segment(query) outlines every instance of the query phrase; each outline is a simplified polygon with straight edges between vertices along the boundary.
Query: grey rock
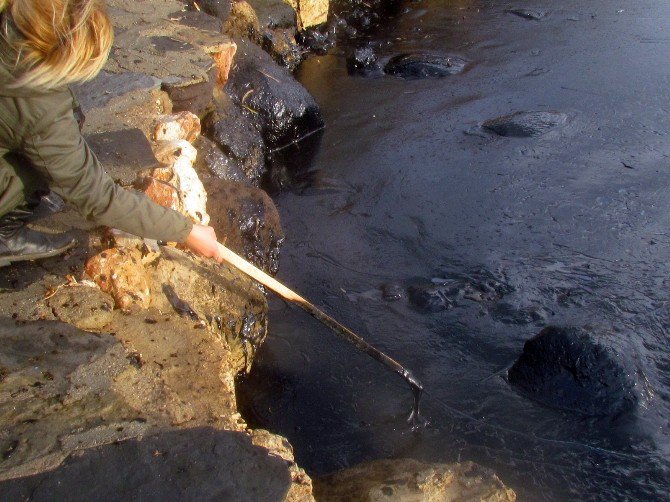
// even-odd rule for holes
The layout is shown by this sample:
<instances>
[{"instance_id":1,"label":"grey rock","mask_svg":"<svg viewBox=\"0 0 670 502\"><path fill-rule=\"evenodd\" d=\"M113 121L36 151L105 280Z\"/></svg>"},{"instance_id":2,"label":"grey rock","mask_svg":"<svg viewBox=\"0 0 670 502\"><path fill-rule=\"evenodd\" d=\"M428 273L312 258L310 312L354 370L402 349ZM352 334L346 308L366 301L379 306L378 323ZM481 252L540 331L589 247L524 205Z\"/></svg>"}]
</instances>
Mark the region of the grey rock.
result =
<instances>
[{"instance_id":1,"label":"grey rock","mask_svg":"<svg viewBox=\"0 0 670 502\"><path fill-rule=\"evenodd\" d=\"M175 82L164 81L161 88L167 93L172 102L173 112L188 111L200 116L210 105L212 101L214 88L216 80L216 68L212 67L207 71L207 78L203 79L185 80L179 80Z\"/></svg>"},{"instance_id":2,"label":"grey rock","mask_svg":"<svg viewBox=\"0 0 670 502\"><path fill-rule=\"evenodd\" d=\"M291 474L285 461L278 456L270 455L267 449L253 445L250 436L241 432L223 431L207 428L195 428L153 434L142 439L133 439L89 449L72 455L57 469L32 476L13 480L0 484L0 497L4 500L29 500L40 501L63 500L97 500L108 501L125 499L174 501L189 500L236 500L241 501L282 500L291 487Z\"/></svg>"},{"instance_id":3,"label":"grey rock","mask_svg":"<svg viewBox=\"0 0 670 502\"><path fill-rule=\"evenodd\" d=\"M453 56L429 53L413 53L409 54L402 54L392 57L384 67L385 73L410 78L443 77L460 73L465 69L467 62L463 59L457 56Z\"/></svg>"},{"instance_id":4,"label":"grey rock","mask_svg":"<svg viewBox=\"0 0 670 502\"><path fill-rule=\"evenodd\" d=\"M614 347L607 338L579 328L569 327L547 327L525 343L523 352L508 372L509 381L529 397L551 407L573 411L589 416L610 416L634 410L639 402L634 375L638 373L629 351Z\"/></svg>"},{"instance_id":5,"label":"grey rock","mask_svg":"<svg viewBox=\"0 0 670 502\"><path fill-rule=\"evenodd\" d=\"M249 4L253 7L258 17L261 26L268 28L283 28L296 27L297 23L295 10L285 0L247 0Z\"/></svg>"},{"instance_id":6,"label":"grey rock","mask_svg":"<svg viewBox=\"0 0 670 502\"><path fill-rule=\"evenodd\" d=\"M199 0L195 3L206 13L219 19L223 22L227 21L230 15L232 0ZM187 2L192 5L193 1Z\"/></svg>"},{"instance_id":7,"label":"grey rock","mask_svg":"<svg viewBox=\"0 0 670 502\"><path fill-rule=\"evenodd\" d=\"M535 137L540 136L558 127L566 125L568 121L568 117L565 113L538 111L532 112L518 112L488 120L483 123L483 127L501 136L510 137Z\"/></svg>"},{"instance_id":8,"label":"grey rock","mask_svg":"<svg viewBox=\"0 0 670 502\"><path fill-rule=\"evenodd\" d=\"M136 90L141 90L158 89L160 86L160 79L140 73L126 72L117 74L107 72L103 70L93 80L81 84L73 85L72 89L84 113L96 108L104 107L110 100Z\"/></svg>"},{"instance_id":9,"label":"grey rock","mask_svg":"<svg viewBox=\"0 0 670 502\"><path fill-rule=\"evenodd\" d=\"M222 32L223 26L223 21L219 18L202 11L194 10L188 10L184 11L179 11L170 15L170 18L183 25L211 32Z\"/></svg>"},{"instance_id":10,"label":"grey rock","mask_svg":"<svg viewBox=\"0 0 670 502\"><path fill-rule=\"evenodd\" d=\"M135 179L137 172L152 169L159 165L153 153L150 142L141 130L133 128L85 135L85 139L107 171L111 176L127 184Z\"/></svg>"}]
</instances>

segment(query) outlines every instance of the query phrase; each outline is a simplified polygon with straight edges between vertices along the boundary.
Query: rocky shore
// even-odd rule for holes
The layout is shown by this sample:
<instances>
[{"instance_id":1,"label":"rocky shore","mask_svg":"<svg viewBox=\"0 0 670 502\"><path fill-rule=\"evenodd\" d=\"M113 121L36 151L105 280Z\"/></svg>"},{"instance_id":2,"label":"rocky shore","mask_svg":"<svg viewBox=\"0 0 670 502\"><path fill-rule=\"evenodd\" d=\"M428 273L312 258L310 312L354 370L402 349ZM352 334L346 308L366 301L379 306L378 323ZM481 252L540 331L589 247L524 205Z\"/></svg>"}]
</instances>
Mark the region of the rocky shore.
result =
<instances>
[{"instance_id":1,"label":"rocky shore","mask_svg":"<svg viewBox=\"0 0 670 502\"><path fill-rule=\"evenodd\" d=\"M474 464L430 465L401 460L369 464L320 480L314 494L310 477L296 464L288 440L264 430L251 430L237 411L234 376L251 369L255 351L268 331L266 296L262 288L236 270L200 259L171 244L147 241L109 229L95 227L68 208L34 224L49 229L77 228L80 245L63 257L0 269L0 497L4 500L89 499L208 500L415 500L515 500L515 495L494 474ZM138 190L202 223L209 223L232 249L271 274L277 273L279 252L284 236L277 211L260 180L281 185L283 165L270 166L270 154L324 127L316 101L290 74L307 52L295 41L301 30L326 23L329 6L326 0L284 2L269 0L241 1L107 0L117 37L107 67L96 79L73 89L81 108L84 135L109 172L121 185Z\"/></svg>"}]
</instances>

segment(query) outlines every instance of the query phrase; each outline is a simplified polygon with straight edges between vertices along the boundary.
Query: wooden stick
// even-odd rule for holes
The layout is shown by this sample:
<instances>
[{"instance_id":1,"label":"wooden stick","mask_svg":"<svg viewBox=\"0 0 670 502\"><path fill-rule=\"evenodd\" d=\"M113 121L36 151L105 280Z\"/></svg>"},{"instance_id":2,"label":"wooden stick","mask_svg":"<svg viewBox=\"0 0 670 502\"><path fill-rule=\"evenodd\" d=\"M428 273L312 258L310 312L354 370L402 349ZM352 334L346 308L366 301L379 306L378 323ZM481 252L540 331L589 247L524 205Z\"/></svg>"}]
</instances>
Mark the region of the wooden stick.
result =
<instances>
[{"instance_id":1,"label":"wooden stick","mask_svg":"<svg viewBox=\"0 0 670 502\"><path fill-rule=\"evenodd\" d=\"M318 320L330 328L337 334L354 345L361 350L400 375L411 386L415 399L415 410L412 412L418 414L418 403L423 387L421 383L411 372L396 361L371 345L352 331L322 311L298 294L244 259L223 245L219 244L220 255L224 261L238 269L287 300L297 305Z\"/></svg>"}]
</instances>

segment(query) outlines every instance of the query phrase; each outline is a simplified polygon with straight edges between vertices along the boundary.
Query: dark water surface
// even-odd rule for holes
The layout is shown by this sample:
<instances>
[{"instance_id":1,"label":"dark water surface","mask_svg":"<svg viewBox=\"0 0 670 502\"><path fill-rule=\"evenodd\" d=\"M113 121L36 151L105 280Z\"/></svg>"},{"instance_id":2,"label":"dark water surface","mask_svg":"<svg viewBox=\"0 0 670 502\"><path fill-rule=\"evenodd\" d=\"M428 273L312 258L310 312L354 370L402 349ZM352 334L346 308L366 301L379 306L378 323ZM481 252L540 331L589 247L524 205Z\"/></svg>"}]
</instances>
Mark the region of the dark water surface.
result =
<instances>
[{"instance_id":1,"label":"dark water surface","mask_svg":"<svg viewBox=\"0 0 670 502\"><path fill-rule=\"evenodd\" d=\"M286 435L295 447L298 462L315 476L371 459L402 457L444 462L472 460L491 468L525 500L667 499L670 486L670 231L670 1L415 1L371 38L382 61L402 52L421 50L452 54L470 62L464 73L439 79L409 80L394 76L361 77L347 75L344 46L303 63L299 76L321 105L327 125L311 168L313 184L277 196L286 233L279 278L415 372L425 385L423 412L431 425L413 434L405 422L413 397L403 381L301 312L273 299L270 336L241 390L249 397L243 409L250 422ZM596 332L612 332L617 344L636 359L644 397L635 413L617 417L589 418L543 406L516 392L505 377L527 340L549 324L585 326ZM383 299L381 285L407 286L430 280L451 280L492 292L491 297L457 298L453 308L435 314L418 311L405 298L390 302ZM568 124L536 138L508 138L479 132L484 120L519 111L554 111L568 114ZM505 11L517 7L551 11L540 21L528 20Z\"/></svg>"}]
</instances>

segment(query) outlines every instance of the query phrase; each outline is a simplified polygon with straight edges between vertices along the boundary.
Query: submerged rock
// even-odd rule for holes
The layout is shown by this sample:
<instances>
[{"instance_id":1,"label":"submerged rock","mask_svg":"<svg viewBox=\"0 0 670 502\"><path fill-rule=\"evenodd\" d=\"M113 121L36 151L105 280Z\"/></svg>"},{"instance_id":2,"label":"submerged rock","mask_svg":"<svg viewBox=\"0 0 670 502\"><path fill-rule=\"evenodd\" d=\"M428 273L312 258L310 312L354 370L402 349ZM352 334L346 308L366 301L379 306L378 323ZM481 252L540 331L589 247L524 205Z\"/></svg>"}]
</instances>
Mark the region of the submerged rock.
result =
<instances>
[{"instance_id":1,"label":"submerged rock","mask_svg":"<svg viewBox=\"0 0 670 502\"><path fill-rule=\"evenodd\" d=\"M471 462L448 464L428 464L412 459L398 459L394 460L380 460L358 465L340 472L314 480L314 495L317 500L325 502L355 501L368 502L385 500L390 501L453 501L457 500L470 501L511 502L516 500L516 493L508 487L490 470Z\"/></svg>"},{"instance_id":2,"label":"submerged rock","mask_svg":"<svg viewBox=\"0 0 670 502\"><path fill-rule=\"evenodd\" d=\"M551 407L573 411L590 416L611 416L634 409L638 402L634 377L636 370L629 356L611 347L605 339L583 329L570 327L548 327L526 342L522 354L508 372L509 381L524 393L536 400Z\"/></svg>"},{"instance_id":3,"label":"submerged rock","mask_svg":"<svg viewBox=\"0 0 670 502\"><path fill-rule=\"evenodd\" d=\"M279 251L284 238L277 209L271 199L263 190L238 183L212 179L207 182L210 204L211 224L219 235L225 239L225 245L258 267L273 275L277 273Z\"/></svg>"},{"instance_id":4,"label":"submerged rock","mask_svg":"<svg viewBox=\"0 0 670 502\"><path fill-rule=\"evenodd\" d=\"M484 304L492 304L498 302L506 295L513 291L513 287L484 268L475 268L467 272L445 273L445 277L433 278L430 283L426 282L413 285L408 289L410 301L417 307L431 312L435 312L453 307L462 299Z\"/></svg>"},{"instance_id":5,"label":"submerged rock","mask_svg":"<svg viewBox=\"0 0 670 502\"><path fill-rule=\"evenodd\" d=\"M518 112L488 120L483 123L483 127L501 136L510 137L534 137L542 135L557 127L564 126L568 120L566 113L537 111L535 112Z\"/></svg>"},{"instance_id":6,"label":"submerged rock","mask_svg":"<svg viewBox=\"0 0 670 502\"><path fill-rule=\"evenodd\" d=\"M347 67L350 74L364 74L376 72L380 70L377 56L375 53L373 48L369 46L366 46L355 49L353 52L347 59Z\"/></svg>"},{"instance_id":7,"label":"submerged rock","mask_svg":"<svg viewBox=\"0 0 670 502\"><path fill-rule=\"evenodd\" d=\"M510 9L506 10L507 13L515 15L523 18L529 20L540 20L547 16L548 11L544 10L526 9L522 8L517 8L515 9Z\"/></svg>"},{"instance_id":8,"label":"submerged rock","mask_svg":"<svg viewBox=\"0 0 670 502\"><path fill-rule=\"evenodd\" d=\"M385 73L405 77L416 78L439 77L443 77L460 73L465 69L466 61L459 57L436 54L413 53L411 54L403 54L395 56L388 61L384 68Z\"/></svg>"},{"instance_id":9,"label":"submerged rock","mask_svg":"<svg viewBox=\"0 0 670 502\"><path fill-rule=\"evenodd\" d=\"M454 299L455 294L451 289L442 285L426 284L424 285L415 285L408 288L409 299L412 304L425 311L434 313L453 308L457 302Z\"/></svg>"},{"instance_id":10,"label":"submerged rock","mask_svg":"<svg viewBox=\"0 0 670 502\"><path fill-rule=\"evenodd\" d=\"M383 299L390 302L395 301L401 299L405 296L405 292L403 287L399 284L395 283L386 283L380 287Z\"/></svg>"},{"instance_id":11,"label":"submerged rock","mask_svg":"<svg viewBox=\"0 0 670 502\"><path fill-rule=\"evenodd\" d=\"M232 72L226 88L233 100L252 113L258 115L264 140L267 147L271 149L281 147L315 130L321 128L324 124L318 105L311 95L292 75L288 70L275 63L270 55L249 41L239 40L236 61L236 70Z\"/></svg>"}]
</instances>

